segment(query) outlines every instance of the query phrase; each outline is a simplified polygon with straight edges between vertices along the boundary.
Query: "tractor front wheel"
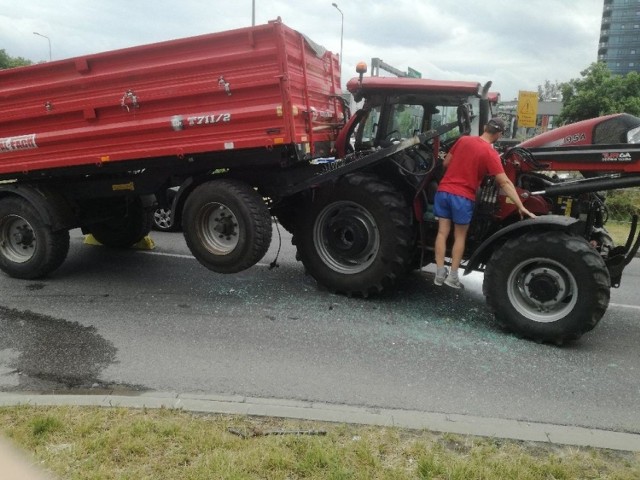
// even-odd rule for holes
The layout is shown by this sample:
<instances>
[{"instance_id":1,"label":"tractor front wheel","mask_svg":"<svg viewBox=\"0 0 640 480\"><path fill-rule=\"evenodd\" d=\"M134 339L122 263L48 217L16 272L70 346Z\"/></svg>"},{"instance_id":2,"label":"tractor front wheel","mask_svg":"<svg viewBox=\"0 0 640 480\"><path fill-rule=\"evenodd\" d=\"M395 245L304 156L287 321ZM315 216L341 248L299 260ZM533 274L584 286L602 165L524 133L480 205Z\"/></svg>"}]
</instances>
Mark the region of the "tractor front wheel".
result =
<instances>
[{"instance_id":1,"label":"tractor front wheel","mask_svg":"<svg viewBox=\"0 0 640 480\"><path fill-rule=\"evenodd\" d=\"M595 327L607 309L610 295L610 280L607 268L601 256L581 237L558 231L550 231L520 236L509 240L493 254L486 268L483 289L488 304L500 325L523 337L542 342L550 342L558 344L577 339Z\"/></svg>"}]
</instances>

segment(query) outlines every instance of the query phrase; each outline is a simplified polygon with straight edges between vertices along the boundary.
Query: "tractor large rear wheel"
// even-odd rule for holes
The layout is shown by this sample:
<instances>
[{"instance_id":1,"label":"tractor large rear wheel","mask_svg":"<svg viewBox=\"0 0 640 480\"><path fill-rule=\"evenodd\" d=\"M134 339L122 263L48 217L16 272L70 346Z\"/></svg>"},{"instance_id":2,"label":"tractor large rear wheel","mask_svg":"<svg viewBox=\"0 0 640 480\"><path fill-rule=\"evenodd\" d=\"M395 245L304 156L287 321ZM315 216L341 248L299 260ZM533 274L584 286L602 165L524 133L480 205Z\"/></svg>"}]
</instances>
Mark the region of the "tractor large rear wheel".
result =
<instances>
[{"instance_id":1,"label":"tractor large rear wheel","mask_svg":"<svg viewBox=\"0 0 640 480\"><path fill-rule=\"evenodd\" d=\"M560 343L577 339L595 327L607 309L610 295L610 280L607 268L601 256L581 237L558 231L550 231L525 235L509 240L493 254L486 268L483 289L487 302L499 324L523 337L542 342Z\"/></svg>"},{"instance_id":2,"label":"tractor large rear wheel","mask_svg":"<svg viewBox=\"0 0 640 480\"><path fill-rule=\"evenodd\" d=\"M406 273L412 254L413 234L411 212L404 199L391 185L368 173L354 173L342 177L336 185L318 190L308 212L306 208L299 220L295 240L299 255L308 273L330 290L351 295L367 296L373 293L378 293L392 286L398 278Z\"/></svg>"}]
</instances>

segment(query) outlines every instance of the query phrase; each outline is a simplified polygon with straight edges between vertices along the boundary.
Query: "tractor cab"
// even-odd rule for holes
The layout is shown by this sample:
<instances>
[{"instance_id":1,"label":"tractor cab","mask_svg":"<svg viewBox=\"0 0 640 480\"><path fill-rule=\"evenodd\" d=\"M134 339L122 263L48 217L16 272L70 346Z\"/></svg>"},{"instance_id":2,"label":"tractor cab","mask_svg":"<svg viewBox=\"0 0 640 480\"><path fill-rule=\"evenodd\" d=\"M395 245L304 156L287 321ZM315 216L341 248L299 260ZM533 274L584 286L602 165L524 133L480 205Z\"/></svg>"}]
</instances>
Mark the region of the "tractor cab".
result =
<instances>
[{"instance_id":1,"label":"tractor cab","mask_svg":"<svg viewBox=\"0 0 640 480\"><path fill-rule=\"evenodd\" d=\"M489 94L488 90L490 83L484 86L477 82L470 82L388 77L364 77L359 69L360 77L351 79L347 84L347 88L353 95L356 102L364 101L362 108L357 111L345 128L349 139L349 143L356 152L379 148L384 148L397 142L448 124L452 127L440 137L443 142L452 141L462 134L480 135L482 127L491 116L491 98L497 98L497 94ZM345 153L339 150L348 143L337 141L339 157Z\"/></svg>"}]
</instances>

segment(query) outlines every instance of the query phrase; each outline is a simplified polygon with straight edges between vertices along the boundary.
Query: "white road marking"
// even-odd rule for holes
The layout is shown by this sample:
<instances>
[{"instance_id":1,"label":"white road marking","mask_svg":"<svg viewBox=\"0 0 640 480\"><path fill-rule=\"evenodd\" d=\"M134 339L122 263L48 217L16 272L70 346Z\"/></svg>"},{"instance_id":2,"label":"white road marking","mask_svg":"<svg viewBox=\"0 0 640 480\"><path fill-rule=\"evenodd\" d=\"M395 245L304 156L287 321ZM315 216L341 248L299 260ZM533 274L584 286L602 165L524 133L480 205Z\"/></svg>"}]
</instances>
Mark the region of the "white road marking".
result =
<instances>
[{"instance_id":1,"label":"white road marking","mask_svg":"<svg viewBox=\"0 0 640 480\"><path fill-rule=\"evenodd\" d=\"M157 252L140 250L138 253L146 254L150 255L163 256L179 258L191 259L195 259L194 255L184 254L178 254L162 252ZM259 262L254 265L269 267L270 263Z\"/></svg>"},{"instance_id":2,"label":"white road marking","mask_svg":"<svg viewBox=\"0 0 640 480\"><path fill-rule=\"evenodd\" d=\"M614 303L610 303L609 306L623 308L628 308L638 310L640 310L640 306L634 305L620 304Z\"/></svg>"},{"instance_id":3,"label":"white road marking","mask_svg":"<svg viewBox=\"0 0 640 480\"><path fill-rule=\"evenodd\" d=\"M194 259L196 258L192 255L184 254L178 254L159 252L148 251L144 251L140 250L139 253L151 255L164 256L180 258Z\"/></svg>"}]
</instances>

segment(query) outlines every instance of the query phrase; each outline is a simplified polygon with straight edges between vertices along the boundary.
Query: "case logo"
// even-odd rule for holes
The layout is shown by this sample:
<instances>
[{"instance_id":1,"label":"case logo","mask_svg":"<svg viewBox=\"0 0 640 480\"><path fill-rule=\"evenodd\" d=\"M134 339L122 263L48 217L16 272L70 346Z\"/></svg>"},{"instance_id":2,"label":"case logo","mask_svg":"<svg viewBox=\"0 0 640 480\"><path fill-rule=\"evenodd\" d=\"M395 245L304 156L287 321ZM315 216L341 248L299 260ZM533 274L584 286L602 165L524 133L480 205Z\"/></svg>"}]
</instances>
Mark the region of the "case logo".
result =
<instances>
[{"instance_id":1,"label":"case logo","mask_svg":"<svg viewBox=\"0 0 640 480\"><path fill-rule=\"evenodd\" d=\"M612 153L602 153L602 162L632 162L632 155L628 152L614 152Z\"/></svg>"}]
</instances>

